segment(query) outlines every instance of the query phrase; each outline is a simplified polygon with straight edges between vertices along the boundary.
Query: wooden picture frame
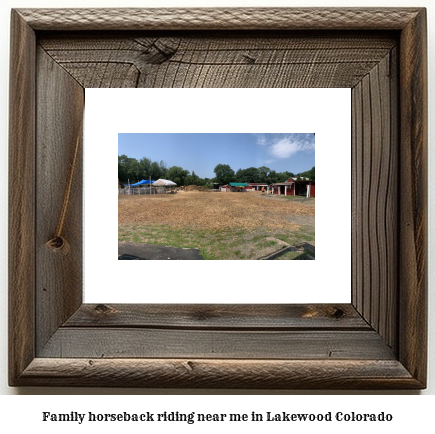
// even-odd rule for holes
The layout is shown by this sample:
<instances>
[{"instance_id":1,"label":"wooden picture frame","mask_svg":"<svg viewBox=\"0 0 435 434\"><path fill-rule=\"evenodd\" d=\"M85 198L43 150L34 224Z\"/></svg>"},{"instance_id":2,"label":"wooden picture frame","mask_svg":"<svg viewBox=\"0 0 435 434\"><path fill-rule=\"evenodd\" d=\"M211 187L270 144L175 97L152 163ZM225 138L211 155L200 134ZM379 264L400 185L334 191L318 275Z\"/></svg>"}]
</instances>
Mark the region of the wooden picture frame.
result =
<instances>
[{"instance_id":1,"label":"wooden picture frame","mask_svg":"<svg viewBox=\"0 0 435 434\"><path fill-rule=\"evenodd\" d=\"M266 9L21 9L12 11L10 84L9 379L11 386L75 386L292 389L417 389L426 387L427 349L427 133L426 11L422 8L344 8ZM82 172L81 149L85 87L348 87L352 89L352 303L343 305L172 305L92 305L82 304Z\"/></svg>"}]
</instances>

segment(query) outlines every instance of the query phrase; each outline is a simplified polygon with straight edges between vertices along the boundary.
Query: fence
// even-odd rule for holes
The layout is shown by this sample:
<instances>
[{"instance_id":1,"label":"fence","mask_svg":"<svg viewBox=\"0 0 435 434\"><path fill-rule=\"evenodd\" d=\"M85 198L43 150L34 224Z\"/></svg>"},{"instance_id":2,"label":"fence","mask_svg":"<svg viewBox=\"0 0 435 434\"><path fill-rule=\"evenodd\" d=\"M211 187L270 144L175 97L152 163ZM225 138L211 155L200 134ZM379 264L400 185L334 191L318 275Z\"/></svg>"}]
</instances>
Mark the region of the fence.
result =
<instances>
[{"instance_id":1,"label":"fence","mask_svg":"<svg viewBox=\"0 0 435 434\"><path fill-rule=\"evenodd\" d=\"M164 187L154 187L150 188L130 187L131 188L125 187L127 188L119 188L118 191L118 195L131 195L160 194L164 194L168 193L174 190L168 190Z\"/></svg>"}]
</instances>

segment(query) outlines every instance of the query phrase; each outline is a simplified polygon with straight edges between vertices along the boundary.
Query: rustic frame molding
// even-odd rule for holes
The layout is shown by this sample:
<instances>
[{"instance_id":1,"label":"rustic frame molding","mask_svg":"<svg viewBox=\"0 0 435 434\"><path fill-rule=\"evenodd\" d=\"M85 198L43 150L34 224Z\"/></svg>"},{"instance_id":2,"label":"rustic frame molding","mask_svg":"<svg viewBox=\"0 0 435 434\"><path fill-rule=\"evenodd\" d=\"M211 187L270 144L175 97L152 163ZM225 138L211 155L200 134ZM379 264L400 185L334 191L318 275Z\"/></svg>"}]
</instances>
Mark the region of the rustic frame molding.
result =
<instances>
[{"instance_id":1,"label":"rustic frame molding","mask_svg":"<svg viewBox=\"0 0 435 434\"><path fill-rule=\"evenodd\" d=\"M9 381L12 386L69 386L258 388L281 389L417 389L426 387L427 353L427 135L426 10L422 8L366 9L339 8L265 9L27 9L12 10L10 89L10 167L9 234ZM92 87L97 79L116 88L127 74L94 72L95 63L109 64L92 52L83 62L72 61L65 45L77 41L80 50L109 35L123 41L135 32L180 38L193 36L199 40L211 31L231 39L231 32L243 32L260 42L275 35L282 40L324 32L324 48L336 50L337 59L331 62L350 70L356 65L340 47L344 38L351 49L362 40L388 50L380 59L360 63L355 74L327 73L330 87L348 87L352 77L352 193L352 304L340 305L82 305L81 181L72 184L70 210L65 222L65 235L71 247L67 255L50 251L44 245L53 235L65 187L59 182L67 178L75 143L81 136L85 86ZM164 38L161 46L153 39L144 52L146 65L138 64L130 50L127 55L134 67L147 71L135 83L148 88L149 65L160 65L175 54ZM319 64L309 59L310 71L306 86L325 86ZM238 85L220 77L221 86ZM256 59L247 55L244 62L252 65ZM244 83L256 87L254 81Z\"/></svg>"}]
</instances>

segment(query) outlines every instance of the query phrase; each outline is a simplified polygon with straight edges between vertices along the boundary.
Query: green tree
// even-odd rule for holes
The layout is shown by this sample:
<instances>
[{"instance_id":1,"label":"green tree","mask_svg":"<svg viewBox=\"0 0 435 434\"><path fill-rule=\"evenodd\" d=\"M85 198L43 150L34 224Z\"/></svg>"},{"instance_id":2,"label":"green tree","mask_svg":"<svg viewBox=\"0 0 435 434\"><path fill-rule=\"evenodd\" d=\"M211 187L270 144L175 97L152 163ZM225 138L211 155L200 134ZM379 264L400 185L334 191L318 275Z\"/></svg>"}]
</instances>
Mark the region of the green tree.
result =
<instances>
[{"instance_id":1,"label":"green tree","mask_svg":"<svg viewBox=\"0 0 435 434\"><path fill-rule=\"evenodd\" d=\"M307 177L309 177L311 181L315 181L315 167L311 167L313 168L309 171L309 176Z\"/></svg>"},{"instance_id":2,"label":"green tree","mask_svg":"<svg viewBox=\"0 0 435 434\"><path fill-rule=\"evenodd\" d=\"M192 171L192 174L187 175L185 181L186 185L204 185L201 183L201 179L196 175L194 171Z\"/></svg>"},{"instance_id":3,"label":"green tree","mask_svg":"<svg viewBox=\"0 0 435 434\"><path fill-rule=\"evenodd\" d=\"M309 180L315 181L315 167L313 167L309 170L304 172L299 173L298 176L303 177L309 178Z\"/></svg>"},{"instance_id":4,"label":"green tree","mask_svg":"<svg viewBox=\"0 0 435 434\"><path fill-rule=\"evenodd\" d=\"M262 167L258 168L258 181L256 182L265 183L269 180L268 179L270 172L270 168L264 166L260 166Z\"/></svg>"},{"instance_id":5,"label":"green tree","mask_svg":"<svg viewBox=\"0 0 435 434\"><path fill-rule=\"evenodd\" d=\"M139 162L135 158L131 158L127 157L128 156L124 154L118 157L118 177L120 182L125 183L129 181L132 183L136 182L142 179L142 174Z\"/></svg>"},{"instance_id":6,"label":"green tree","mask_svg":"<svg viewBox=\"0 0 435 434\"><path fill-rule=\"evenodd\" d=\"M248 167L250 168L245 169L245 181L243 182L252 182L254 183L259 182L260 176L259 170L257 168L253 167Z\"/></svg>"},{"instance_id":7,"label":"green tree","mask_svg":"<svg viewBox=\"0 0 435 434\"><path fill-rule=\"evenodd\" d=\"M268 184L272 184L278 182L278 178L277 174L275 170L270 170L270 171L267 178L267 182Z\"/></svg>"},{"instance_id":8,"label":"green tree","mask_svg":"<svg viewBox=\"0 0 435 434\"><path fill-rule=\"evenodd\" d=\"M250 167L246 169L239 169L236 174L236 178L238 182L259 182L260 174L258 169L254 167Z\"/></svg>"},{"instance_id":9,"label":"green tree","mask_svg":"<svg viewBox=\"0 0 435 434\"><path fill-rule=\"evenodd\" d=\"M127 178L126 169L124 165L120 160L120 156L118 156L118 176L119 182L124 183L126 182Z\"/></svg>"},{"instance_id":10,"label":"green tree","mask_svg":"<svg viewBox=\"0 0 435 434\"><path fill-rule=\"evenodd\" d=\"M214 169L214 170L216 182L222 185L228 184L228 183L233 181L235 177L235 173L228 164L218 164Z\"/></svg>"},{"instance_id":11,"label":"green tree","mask_svg":"<svg viewBox=\"0 0 435 434\"><path fill-rule=\"evenodd\" d=\"M151 177L152 180L156 180L160 178L163 178L163 172L161 169L160 165L156 162L152 162L149 169L149 173L148 178Z\"/></svg>"},{"instance_id":12,"label":"green tree","mask_svg":"<svg viewBox=\"0 0 435 434\"><path fill-rule=\"evenodd\" d=\"M144 157L139 160L140 179L148 179L150 176L150 170L152 162L151 161L149 158Z\"/></svg>"},{"instance_id":13,"label":"green tree","mask_svg":"<svg viewBox=\"0 0 435 434\"><path fill-rule=\"evenodd\" d=\"M285 171L283 172L281 172L277 173L277 181L274 182L284 182L291 178L295 177L294 173L293 172Z\"/></svg>"},{"instance_id":14,"label":"green tree","mask_svg":"<svg viewBox=\"0 0 435 434\"><path fill-rule=\"evenodd\" d=\"M191 173L187 170L185 170L178 166L171 166L173 167L169 168L166 175L168 179L174 182L179 186L183 186L186 185L186 177Z\"/></svg>"},{"instance_id":15,"label":"green tree","mask_svg":"<svg viewBox=\"0 0 435 434\"><path fill-rule=\"evenodd\" d=\"M162 160L161 160L159 164L161 174L160 177L162 178L166 178L167 171L168 171L166 162Z\"/></svg>"}]
</instances>

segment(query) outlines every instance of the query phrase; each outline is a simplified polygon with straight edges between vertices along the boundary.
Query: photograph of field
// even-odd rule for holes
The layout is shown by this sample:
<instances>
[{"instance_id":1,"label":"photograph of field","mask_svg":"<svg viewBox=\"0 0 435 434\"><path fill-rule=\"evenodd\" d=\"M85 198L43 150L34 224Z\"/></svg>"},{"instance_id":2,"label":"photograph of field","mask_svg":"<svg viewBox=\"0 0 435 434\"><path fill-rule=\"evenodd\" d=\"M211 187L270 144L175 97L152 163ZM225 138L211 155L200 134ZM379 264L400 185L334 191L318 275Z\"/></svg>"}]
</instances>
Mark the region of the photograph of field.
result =
<instances>
[{"instance_id":1,"label":"photograph of field","mask_svg":"<svg viewBox=\"0 0 435 434\"><path fill-rule=\"evenodd\" d=\"M286 134L264 135L242 134L227 135L221 134L199 135L187 134L137 135L119 134L118 174L118 259L191 259L216 260L315 260L315 201L314 134ZM143 147L142 152L152 156L138 159L127 155L133 152L124 144L136 141ZM172 156L171 161L201 167L191 172L175 164L168 167L166 161ZM170 137L163 146L146 146L147 142L157 144L156 140L165 139L164 135ZM230 145L231 140L236 140L243 152L225 152L236 148ZM235 171L230 166L247 167L251 163L248 168ZM184 161L181 154L191 156ZM308 170L294 170L301 166ZM222 153L219 144L226 149ZM248 146L254 146L255 154ZM200 144L195 148L195 139ZM205 160L210 169L203 169L206 165ZM225 158L225 163L218 162Z\"/></svg>"}]
</instances>

